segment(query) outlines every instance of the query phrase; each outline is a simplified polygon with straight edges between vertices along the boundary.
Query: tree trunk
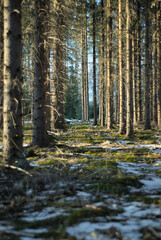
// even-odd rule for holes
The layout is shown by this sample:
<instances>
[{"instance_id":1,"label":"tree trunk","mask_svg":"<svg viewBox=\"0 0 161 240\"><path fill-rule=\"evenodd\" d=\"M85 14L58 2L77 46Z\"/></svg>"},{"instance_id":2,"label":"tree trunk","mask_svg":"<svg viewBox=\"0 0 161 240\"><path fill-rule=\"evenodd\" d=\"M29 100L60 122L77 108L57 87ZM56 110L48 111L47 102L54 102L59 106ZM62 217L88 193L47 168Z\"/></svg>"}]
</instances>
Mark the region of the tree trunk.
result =
<instances>
[{"instance_id":1,"label":"tree trunk","mask_svg":"<svg viewBox=\"0 0 161 240\"><path fill-rule=\"evenodd\" d=\"M81 94L82 110L82 120L85 120L85 89L84 91L85 87L85 78L84 73L85 61L84 57L85 53L84 46L85 48L85 39L84 32L84 28L82 28L81 39Z\"/></svg>"},{"instance_id":2,"label":"tree trunk","mask_svg":"<svg viewBox=\"0 0 161 240\"><path fill-rule=\"evenodd\" d=\"M153 49L153 60L154 64L153 65L153 97L152 95L153 99L153 120L156 125L157 123L157 32L156 34L157 28L156 12L156 8L155 7L154 20L154 30L155 32L154 36Z\"/></svg>"},{"instance_id":3,"label":"tree trunk","mask_svg":"<svg viewBox=\"0 0 161 240\"><path fill-rule=\"evenodd\" d=\"M84 0L82 2L82 20L81 18L82 24L82 30L81 43L82 51L81 49L82 61L81 63L82 67L82 85L81 90L82 108L82 120L84 120L88 121L89 119L89 99L88 76L88 50L87 33L87 2L88 1Z\"/></svg>"},{"instance_id":4,"label":"tree trunk","mask_svg":"<svg viewBox=\"0 0 161 240\"><path fill-rule=\"evenodd\" d=\"M107 83L106 100L106 120L107 128L110 129L112 128L112 110L111 112L112 104L112 15L111 4L111 0L110 0L108 1L107 2L107 51Z\"/></svg>"},{"instance_id":5,"label":"tree trunk","mask_svg":"<svg viewBox=\"0 0 161 240\"><path fill-rule=\"evenodd\" d=\"M125 116L125 84L123 76L123 41L122 37L123 33L122 14L122 8L123 10L122 4L122 0L119 0L119 33L119 73L120 91L120 117L119 122L120 120L119 129L120 134L122 134L126 132L125 125L126 121Z\"/></svg>"},{"instance_id":6,"label":"tree trunk","mask_svg":"<svg viewBox=\"0 0 161 240\"><path fill-rule=\"evenodd\" d=\"M104 94L105 82L104 84L105 78L104 61L104 44L105 40L104 27L104 2L105 1L101 0L101 31L100 48L100 74L99 91L99 109L100 123L102 128L104 125L104 110L105 98Z\"/></svg>"},{"instance_id":7,"label":"tree trunk","mask_svg":"<svg viewBox=\"0 0 161 240\"><path fill-rule=\"evenodd\" d=\"M54 113L53 125L54 129L63 129L65 128L64 109L64 81L65 75L64 58L65 54L64 39L64 30L65 32L64 25L65 27L64 18L64 14L63 10L64 6L64 2L65 1L62 0L58 1L54 1L54 12L55 18L54 31L53 52L53 59L54 57L53 64L53 82L54 80L53 87L53 98L54 96L53 107L52 105Z\"/></svg>"},{"instance_id":8,"label":"tree trunk","mask_svg":"<svg viewBox=\"0 0 161 240\"><path fill-rule=\"evenodd\" d=\"M27 162L23 152L23 146L22 117L22 68L21 64L22 58L21 59L22 51L22 47L21 40L22 36L21 27L21 7L22 1L20 0L15 1L11 0L4 0L4 65L3 69L4 83L4 91L3 114L3 159L10 164L14 164L23 167L27 164Z\"/></svg>"},{"instance_id":9,"label":"tree trunk","mask_svg":"<svg viewBox=\"0 0 161 240\"><path fill-rule=\"evenodd\" d=\"M127 112L126 129L126 136L128 137L132 137L133 135L133 116L132 112L133 110L132 99L133 101L132 92L132 82L131 65L132 64L131 59L132 52L131 45L131 21L130 4L130 0L126 0L126 11L127 15L126 24L126 69L127 73L126 77L127 85Z\"/></svg>"},{"instance_id":10,"label":"tree trunk","mask_svg":"<svg viewBox=\"0 0 161 240\"><path fill-rule=\"evenodd\" d=\"M133 68L132 70L133 86L133 122L134 126L136 125L137 121L137 97L136 92L137 94L136 87L136 81L137 83L136 79L137 81L136 75L137 71L136 67L137 69L136 64L136 50L137 52L136 45L136 37L135 30L133 27L132 36L132 64Z\"/></svg>"},{"instance_id":11,"label":"tree trunk","mask_svg":"<svg viewBox=\"0 0 161 240\"><path fill-rule=\"evenodd\" d=\"M93 15L93 97L94 113L94 118L93 125L97 125L97 104L96 89L96 45L95 47L96 43L96 23L95 8L95 0L93 0L93 13L92 11Z\"/></svg>"},{"instance_id":12,"label":"tree trunk","mask_svg":"<svg viewBox=\"0 0 161 240\"><path fill-rule=\"evenodd\" d=\"M140 0L136 0L137 12L137 25L136 30L137 46L137 120L138 124L143 121L142 110L142 104L141 91L142 93L141 86L141 74L142 76L141 69L141 32L140 15Z\"/></svg>"},{"instance_id":13,"label":"tree trunk","mask_svg":"<svg viewBox=\"0 0 161 240\"><path fill-rule=\"evenodd\" d=\"M47 35L48 33L48 28L49 6L49 2L44 0L35 0L35 28L36 26L35 35L35 51L34 82L34 100L33 123L33 145L37 145L41 147L48 146L49 144L49 137L48 132L50 129L49 125L50 125L49 101L49 90L50 86L49 82L49 55Z\"/></svg>"},{"instance_id":14,"label":"tree trunk","mask_svg":"<svg viewBox=\"0 0 161 240\"><path fill-rule=\"evenodd\" d=\"M85 72L85 120L88 121L89 119L89 94L88 79L88 42L87 27L87 3L86 1L85 14L86 12L85 23L85 70L84 68Z\"/></svg>"},{"instance_id":15,"label":"tree trunk","mask_svg":"<svg viewBox=\"0 0 161 240\"><path fill-rule=\"evenodd\" d=\"M146 1L146 26L145 43L145 105L144 103L145 109L145 129L151 129L151 125L150 104L150 57L149 40L149 26L150 28L149 19L149 1Z\"/></svg>"},{"instance_id":16,"label":"tree trunk","mask_svg":"<svg viewBox=\"0 0 161 240\"><path fill-rule=\"evenodd\" d=\"M157 1L157 69L158 85L158 126L160 130L161 128L161 2L158 0Z\"/></svg>"},{"instance_id":17,"label":"tree trunk","mask_svg":"<svg viewBox=\"0 0 161 240\"><path fill-rule=\"evenodd\" d=\"M3 118L3 113L2 115L3 109L3 0L1 0L0 5L0 128L2 128Z\"/></svg>"}]
</instances>

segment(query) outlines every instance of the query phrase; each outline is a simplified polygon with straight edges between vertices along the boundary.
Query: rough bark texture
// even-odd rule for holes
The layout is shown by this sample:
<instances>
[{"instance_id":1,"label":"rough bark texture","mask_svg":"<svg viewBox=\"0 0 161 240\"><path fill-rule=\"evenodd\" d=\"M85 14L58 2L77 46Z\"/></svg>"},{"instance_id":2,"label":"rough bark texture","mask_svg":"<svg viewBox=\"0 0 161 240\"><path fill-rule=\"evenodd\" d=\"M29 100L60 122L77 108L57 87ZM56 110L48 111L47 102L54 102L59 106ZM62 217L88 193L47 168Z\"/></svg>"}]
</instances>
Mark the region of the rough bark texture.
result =
<instances>
[{"instance_id":1,"label":"rough bark texture","mask_svg":"<svg viewBox=\"0 0 161 240\"><path fill-rule=\"evenodd\" d=\"M4 91L3 114L3 159L10 164L15 164L22 167L26 164L26 160L23 151L22 140L23 142L22 123L22 78L21 71L22 73L21 60L22 49L21 40L21 7L22 1L20 0L15 1L11 0L4 0L4 66L3 70L4 78Z\"/></svg>"},{"instance_id":2,"label":"rough bark texture","mask_svg":"<svg viewBox=\"0 0 161 240\"><path fill-rule=\"evenodd\" d=\"M158 85L158 126L160 130L161 128L161 2L158 0L157 3L157 69Z\"/></svg>"},{"instance_id":3,"label":"rough bark texture","mask_svg":"<svg viewBox=\"0 0 161 240\"><path fill-rule=\"evenodd\" d=\"M122 14L122 10L123 8L122 4L122 0L119 0L119 74L120 92L120 115L119 119L120 123L119 126L119 130L120 134L121 134L125 133L126 129L125 130L126 125L125 127L126 120L125 115L125 88L124 84L125 84L123 76L123 41L122 37L123 33Z\"/></svg>"},{"instance_id":4,"label":"rough bark texture","mask_svg":"<svg viewBox=\"0 0 161 240\"><path fill-rule=\"evenodd\" d=\"M84 88L85 90L85 83L84 68L85 62L84 55L85 49L84 51L85 41L84 30L82 27L81 40L81 95L82 111L82 120L85 120L85 96L84 98L85 93Z\"/></svg>"},{"instance_id":5,"label":"rough bark texture","mask_svg":"<svg viewBox=\"0 0 161 240\"><path fill-rule=\"evenodd\" d=\"M137 81L135 80L137 80L136 75L137 71L136 70L137 67L136 66L136 39L135 29L133 29L132 32L132 66L133 66L132 70L133 86L133 124L136 125L137 121L137 97L136 92L137 94L136 88L137 90L136 85Z\"/></svg>"},{"instance_id":6,"label":"rough bark texture","mask_svg":"<svg viewBox=\"0 0 161 240\"><path fill-rule=\"evenodd\" d=\"M1 0L0 5L0 128L2 128L3 124L2 125L3 121L3 0Z\"/></svg>"},{"instance_id":7,"label":"rough bark texture","mask_svg":"<svg viewBox=\"0 0 161 240\"><path fill-rule=\"evenodd\" d=\"M150 129L151 127L150 106L150 57L149 40L149 26L150 28L149 19L149 3L150 2L146 1L146 26L145 43L145 129Z\"/></svg>"},{"instance_id":8,"label":"rough bark texture","mask_svg":"<svg viewBox=\"0 0 161 240\"><path fill-rule=\"evenodd\" d=\"M96 90L96 25L95 27L96 23L95 7L95 0L93 0L93 97L94 113L94 118L93 125L97 125L97 105Z\"/></svg>"},{"instance_id":9,"label":"rough bark texture","mask_svg":"<svg viewBox=\"0 0 161 240\"><path fill-rule=\"evenodd\" d=\"M155 7L154 20L154 28L155 32L154 36L153 49L153 63L154 61L153 68L153 97L152 95L153 99L153 120L156 125L157 121L157 34L156 30L157 30L156 24L157 26L156 15L156 9Z\"/></svg>"},{"instance_id":10,"label":"rough bark texture","mask_svg":"<svg viewBox=\"0 0 161 240\"><path fill-rule=\"evenodd\" d=\"M87 3L88 2L84 1L82 3L82 38L81 42L82 48L82 90L81 94L82 100L82 120L84 120L88 121L89 119L89 100L88 77L88 50L87 33Z\"/></svg>"},{"instance_id":11,"label":"rough bark texture","mask_svg":"<svg viewBox=\"0 0 161 240\"><path fill-rule=\"evenodd\" d=\"M104 59L104 44L105 40L104 27L104 2L105 1L101 0L101 31L100 48L100 74L99 91L99 101L100 99L99 106L99 118L101 126L102 128L104 125L104 109L105 99L104 92L105 82L104 84L105 79L105 75L104 64L105 66Z\"/></svg>"},{"instance_id":12,"label":"rough bark texture","mask_svg":"<svg viewBox=\"0 0 161 240\"><path fill-rule=\"evenodd\" d=\"M106 100L106 120L107 128L110 129L112 128L112 110L111 112L112 104L112 15L111 4L111 0L110 0L108 1L107 2L107 51L107 83Z\"/></svg>"},{"instance_id":13,"label":"rough bark texture","mask_svg":"<svg viewBox=\"0 0 161 240\"><path fill-rule=\"evenodd\" d=\"M127 93L127 111L126 128L126 136L129 137L133 136L133 116L132 112L133 110L132 99L133 101L132 94L132 83L131 66L131 57L132 53L131 48L132 48L131 43L131 22L130 5L130 0L126 0L126 11L127 15L126 24L126 69L127 73L126 75Z\"/></svg>"},{"instance_id":14,"label":"rough bark texture","mask_svg":"<svg viewBox=\"0 0 161 240\"><path fill-rule=\"evenodd\" d=\"M88 121L89 119L89 93L88 78L88 41L87 37L88 39L87 32L87 1L86 4L86 9L85 13L86 11L85 24L85 120Z\"/></svg>"},{"instance_id":15,"label":"rough bark texture","mask_svg":"<svg viewBox=\"0 0 161 240\"><path fill-rule=\"evenodd\" d=\"M136 30L137 46L137 120L138 124L143 121L142 110L142 106L141 89L142 86L141 81L141 73L142 75L141 68L141 31L140 14L140 0L136 0L137 14L137 26Z\"/></svg>"},{"instance_id":16,"label":"rough bark texture","mask_svg":"<svg viewBox=\"0 0 161 240\"><path fill-rule=\"evenodd\" d=\"M33 122L33 145L37 145L41 147L49 145L49 139L48 132L50 123L49 104L49 80L48 76L49 66L49 55L47 39L48 26L47 21L49 8L48 1L44 0L35 0L35 55L34 78L34 99Z\"/></svg>"},{"instance_id":17,"label":"rough bark texture","mask_svg":"<svg viewBox=\"0 0 161 240\"><path fill-rule=\"evenodd\" d=\"M63 129L65 128L64 109L64 88L65 80L64 82L65 77L64 60L65 51L64 42L64 36L65 28L64 30L65 25L64 20L64 14L63 10L64 6L64 1L62 0L58 0L60 1L54 1L54 12L55 18L54 29L53 52L53 65L54 63L53 70L53 102L54 118L52 122L54 129Z\"/></svg>"}]
</instances>

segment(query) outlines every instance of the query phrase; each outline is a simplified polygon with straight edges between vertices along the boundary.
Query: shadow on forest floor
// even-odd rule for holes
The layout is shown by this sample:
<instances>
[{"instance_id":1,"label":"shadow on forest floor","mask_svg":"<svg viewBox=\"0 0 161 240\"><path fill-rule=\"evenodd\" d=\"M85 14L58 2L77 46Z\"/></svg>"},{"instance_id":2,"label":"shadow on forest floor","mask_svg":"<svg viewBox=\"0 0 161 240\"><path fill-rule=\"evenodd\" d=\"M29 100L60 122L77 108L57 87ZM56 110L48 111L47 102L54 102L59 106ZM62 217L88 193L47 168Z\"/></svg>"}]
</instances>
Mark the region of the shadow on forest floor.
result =
<instances>
[{"instance_id":1,"label":"shadow on forest floor","mask_svg":"<svg viewBox=\"0 0 161 240\"><path fill-rule=\"evenodd\" d=\"M132 239L142 239L146 240L161 239L161 144L160 146L161 133L154 131L136 131L134 139L126 139L113 131L109 132L105 129L93 127L90 121L86 123L71 121L67 132L56 133L57 145L42 149L26 147L26 152L29 162L32 167L30 171L31 177L19 171L5 168L0 170L0 239L21 239L25 240L40 239L70 239L95 240L112 239L127 240ZM25 128L25 145L31 142L31 127L30 125Z\"/></svg>"}]
</instances>

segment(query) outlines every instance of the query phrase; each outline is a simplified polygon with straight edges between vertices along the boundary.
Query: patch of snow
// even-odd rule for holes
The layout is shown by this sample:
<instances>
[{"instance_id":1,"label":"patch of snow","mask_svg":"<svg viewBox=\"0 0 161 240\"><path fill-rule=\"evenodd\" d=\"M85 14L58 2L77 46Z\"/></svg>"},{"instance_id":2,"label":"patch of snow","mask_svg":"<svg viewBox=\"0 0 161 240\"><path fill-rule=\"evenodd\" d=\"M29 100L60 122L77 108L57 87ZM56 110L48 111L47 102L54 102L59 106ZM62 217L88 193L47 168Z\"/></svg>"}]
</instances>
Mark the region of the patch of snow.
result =
<instances>
[{"instance_id":1,"label":"patch of snow","mask_svg":"<svg viewBox=\"0 0 161 240\"><path fill-rule=\"evenodd\" d=\"M26 195L32 195L33 191L34 190L30 189L26 191Z\"/></svg>"},{"instance_id":2,"label":"patch of snow","mask_svg":"<svg viewBox=\"0 0 161 240\"><path fill-rule=\"evenodd\" d=\"M161 148L158 148L154 149L149 150L152 152L161 154Z\"/></svg>"},{"instance_id":3,"label":"patch of snow","mask_svg":"<svg viewBox=\"0 0 161 240\"><path fill-rule=\"evenodd\" d=\"M116 151L120 149L116 147L102 146L101 147L101 148L111 151Z\"/></svg>"},{"instance_id":4,"label":"patch of snow","mask_svg":"<svg viewBox=\"0 0 161 240\"><path fill-rule=\"evenodd\" d=\"M150 194L155 193L157 192L155 191L160 191L161 193L161 178L155 177L149 180L145 179L144 180L140 180L140 182L141 182L145 185L141 188L144 192L148 193L152 193Z\"/></svg>"},{"instance_id":5,"label":"patch of snow","mask_svg":"<svg viewBox=\"0 0 161 240\"><path fill-rule=\"evenodd\" d=\"M51 196L57 192L54 190L44 190L46 191L42 191L41 194L42 195L36 195L35 197L36 199L41 201L44 200L48 199L49 196Z\"/></svg>"},{"instance_id":6,"label":"patch of snow","mask_svg":"<svg viewBox=\"0 0 161 240\"><path fill-rule=\"evenodd\" d=\"M0 230L1 232L6 231L12 230L13 228L14 227L7 225L10 224L5 221L0 221Z\"/></svg>"},{"instance_id":7,"label":"patch of snow","mask_svg":"<svg viewBox=\"0 0 161 240\"><path fill-rule=\"evenodd\" d=\"M24 236L26 237L23 236L19 238L21 239L19 240L35 240L35 237L31 237L31 236L28 237ZM43 238L39 238L39 240L46 240Z\"/></svg>"},{"instance_id":8,"label":"patch of snow","mask_svg":"<svg viewBox=\"0 0 161 240\"><path fill-rule=\"evenodd\" d=\"M23 144L23 147L27 147L31 144L25 143L27 144Z\"/></svg>"},{"instance_id":9,"label":"patch of snow","mask_svg":"<svg viewBox=\"0 0 161 240\"><path fill-rule=\"evenodd\" d=\"M81 191L78 191L77 194L78 197L82 199L88 199L92 197L93 196L89 193Z\"/></svg>"},{"instance_id":10,"label":"patch of snow","mask_svg":"<svg viewBox=\"0 0 161 240\"><path fill-rule=\"evenodd\" d=\"M43 164L42 166L37 163L39 161L37 160L35 161L31 161L29 162L30 166L35 167L43 167Z\"/></svg>"},{"instance_id":11,"label":"patch of snow","mask_svg":"<svg viewBox=\"0 0 161 240\"><path fill-rule=\"evenodd\" d=\"M21 220L28 222L40 221L56 217L57 216L61 215L64 211L63 209L57 209L53 207L47 207L39 211L31 212L29 212L25 215L27 216L22 217Z\"/></svg>"},{"instance_id":12,"label":"patch of snow","mask_svg":"<svg viewBox=\"0 0 161 240\"><path fill-rule=\"evenodd\" d=\"M86 164L72 164L70 167L70 169L75 169L82 168L86 166Z\"/></svg>"},{"instance_id":13,"label":"patch of snow","mask_svg":"<svg viewBox=\"0 0 161 240\"><path fill-rule=\"evenodd\" d=\"M156 166L160 166L161 168L161 161L157 161L152 165Z\"/></svg>"},{"instance_id":14,"label":"patch of snow","mask_svg":"<svg viewBox=\"0 0 161 240\"><path fill-rule=\"evenodd\" d=\"M79 224L71 227L67 227L66 232L67 230L67 233L81 240L101 240L108 239L106 235L101 234L102 231L106 231L112 227L114 227L123 232L127 234L126 235L128 234L128 238L130 237L134 237L129 239L139 239L137 238L139 234L136 235L136 231L134 234L133 232L137 230L137 227L132 225L130 230L128 225L125 225L118 222L114 222L104 223L105 222L99 223L101 222L95 223L87 222L83 222ZM126 239L125 237L124 239Z\"/></svg>"},{"instance_id":15,"label":"patch of snow","mask_svg":"<svg viewBox=\"0 0 161 240\"><path fill-rule=\"evenodd\" d=\"M48 232L48 229L44 228L35 229L27 228L23 230L23 233L32 233L37 234L40 233L38 234Z\"/></svg>"},{"instance_id":16,"label":"patch of snow","mask_svg":"<svg viewBox=\"0 0 161 240\"><path fill-rule=\"evenodd\" d=\"M78 201L78 197L74 196L70 197L61 198L60 200L57 201L60 202L73 201Z\"/></svg>"},{"instance_id":17,"label":"patch of snow","mask_svg":"<svg viewBox=\"0 0 161 240\"><path fill-rule=\"evenodd\" d=\"M153 171L160 169L161 169L161 167L151 165L151 164L144 163L140 163L126 162L121 162L117 161L118 167L120 167L123 172L129 173L137 175L144 175L146 174L148 176L156 176L155 172Z\"/></svg>"},{"instance_id":18,"label":"patch of snow","mask_svg":"<svg viewBox=\"0 0 161 240\"><path fill-rule=\"evenodd\" d=\"M140 232L140 228L145 227L151 226L154 227L159 227L161 223L160 219L155 220L147 219L139 219L132 215L129 219L122 219L122 221L118 220L118 223L115 219L115 221L105 222L99 222L99 221L95 223L87 222L82 222L76 225L72 226L66 228L67 233L76 238L82 240L101 240L108 239L108 236L103 234L103 231L106 232L112 227L116 228L122 235L124 240L133 239L142 239L142 235Z\"/></svg>"},{"instance_id":19,"label":"patch of snow","mask_svg":"<svg viewBox=\"0 0 161 240\"><path fill-rule=\"evenodd\" d=\"M67 183L65 182L59 182L58 184L59 188L62 188L67 186Z\"/></svg>"},{"instance_id":20,"label":"patch of snow","mask_svg":"<svg viewBox=\"0 0 161 240\"><path fill-rule=\"evenodd\" d=\"M140 144L136 143L136 145L130 145L130 148L133 148L138 149L136 148L140 149L144 148L148 149L152 152L156 152L161 153L161 145L157 144Z\"/></svg>"},{"instance_id":21,"label":"patch of snow","mask_svg":"<svg viewBox=\"0 0 161 240\"><path fill-rule=\"evenodd\" d=\"M129 140L117 140L114 142L122 144L126 144L130 142Z\"/></svg>"},{"instance_id":22,"label":"patch of snow","mask_svg":"<svg viewBox=\"0 0 161 240\"><path fill-rule=\"evenodd\" d=\"M147 209L147 205L141 202L134 202L130 203L123 203L124 211L121 215L121 216L126 217L127 220L127 216L129 218L133 217L131 218L146 218L148 215L152 217L152 216L156 216L160 215L161 212L159 208L158 208L153 204L151 204Z\"/></svg>"},{"instance_id":23,"label":"patch of snow","mask_svg":"<svg viewBox=\"0 0 161 240\"><path fill-rule=\"evenodd\" d=\"M133 187L132 189L131 187L131 192L135 192L140 191L146 193L152 194L157 192L161 192L161 178L157 177L155 171L159 169L160 171L161 169L161 165L160 167L149 164L143 163L136 163L120 162L116 162L118 163L118 167L120 167L123 172L129 173L133 175L136 175L145 176L145 178L140 180L141 183L143 183L143 185L141 188L137 189Z\"/></svg>"},{"instance_id":24,"label":"patch of snow","mask_svg":"<svg viewBox=\"0 0 161 240\"><path fill-rule=\"evenodd\" d=\"M25 124L29 124L33 122L30 121L24 121Z\"/></svg>"}]
</instances>

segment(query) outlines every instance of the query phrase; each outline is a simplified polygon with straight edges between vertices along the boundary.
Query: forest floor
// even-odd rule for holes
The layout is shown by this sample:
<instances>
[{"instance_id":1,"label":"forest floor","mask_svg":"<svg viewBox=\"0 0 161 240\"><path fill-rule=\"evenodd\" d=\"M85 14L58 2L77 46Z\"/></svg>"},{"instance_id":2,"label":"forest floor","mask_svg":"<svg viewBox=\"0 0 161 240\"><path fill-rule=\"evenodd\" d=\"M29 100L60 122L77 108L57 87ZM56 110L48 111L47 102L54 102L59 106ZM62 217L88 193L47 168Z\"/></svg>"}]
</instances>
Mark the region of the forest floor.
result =
<instances>
[{"instance_id":1,"label":"forest floor","mask_svg":"<svg viewBox=\"0 0 161 240\"><path fill-rule=\"evenodd\" d=\"M32 148L27 145L31 143L32 134L30 122L25 125L25 149L27 158L32 168L28 172L29 174L17 170L4 168L0 170L0 240L10 239L15 240L49 239L58 240L74 240L78 239L85 240L140 240L138 239L150 240L161 239L161 132L154 130L144 131L140 129L136 131L133 139L127 139L117 133L115 129L110 132L99 127L94 127L91 122L84 123L77 121L70 121L68 124L68 131L55 133L56 143L54 143L48 148L41 149L36 147Z\"/></svg>"}]
</instances>

